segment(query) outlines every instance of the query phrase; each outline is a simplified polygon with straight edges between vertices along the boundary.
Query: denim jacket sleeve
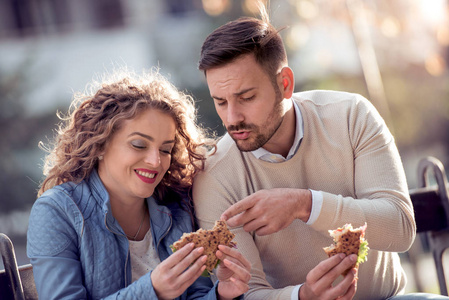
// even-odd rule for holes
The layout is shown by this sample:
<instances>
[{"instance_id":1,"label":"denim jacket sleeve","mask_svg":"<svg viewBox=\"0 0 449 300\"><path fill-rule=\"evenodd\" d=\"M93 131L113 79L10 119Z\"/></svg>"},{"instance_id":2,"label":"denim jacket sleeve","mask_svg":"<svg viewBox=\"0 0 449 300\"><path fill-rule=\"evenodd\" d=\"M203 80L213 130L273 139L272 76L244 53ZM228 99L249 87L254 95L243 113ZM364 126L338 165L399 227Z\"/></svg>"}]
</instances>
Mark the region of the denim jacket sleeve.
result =
<instances>
[{"instance_id":1,"label":"denim jacket sleeve","mask_svg":"<svg viewBox=\"0 0 449 300\"><path fill-rule=\"evenodd\" d=\"M82 266L78 254L78 238L77 231L74 224L78 224L78 220L68 218L66 213L67 207L60 202L55 200L51 197L41 197L36 202L31 210L27 238L27 253L33 266L33 271L36 287L40 298L45 299L66 299L70 298L87 299L87 291L83 285Z\"/></svg>"}]
</instances>

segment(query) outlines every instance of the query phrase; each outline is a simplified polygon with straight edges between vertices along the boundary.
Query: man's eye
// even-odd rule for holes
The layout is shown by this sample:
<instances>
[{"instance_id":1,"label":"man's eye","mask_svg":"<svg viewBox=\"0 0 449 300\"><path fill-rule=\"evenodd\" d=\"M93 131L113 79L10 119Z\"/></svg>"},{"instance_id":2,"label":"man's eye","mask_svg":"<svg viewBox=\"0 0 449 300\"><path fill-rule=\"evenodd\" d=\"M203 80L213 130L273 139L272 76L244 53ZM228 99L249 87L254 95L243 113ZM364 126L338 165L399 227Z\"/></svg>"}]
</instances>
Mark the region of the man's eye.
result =
<instances>
[{"instance_id":1,"label":"man's eye","mask_svg":"<svg viewBox=\"0 0 449 300\"><path fill-rule=\"evenodd\" d=\"M215 101L214 99L215 105L220 106L224 106L226 103L226 101L218 100L215 99Z\"/></svg>"},{"instance_id":2,"label":"man's eye","mask_svg":"<svg viewBox=\"0 0 449 300\"><path fill-rule=\"evenodd\" d=\"M242 98L244 102L245 101L250 101L254 99L255 97L256 96L252 96L250 97Z\"/></svg>"}]
</instances>

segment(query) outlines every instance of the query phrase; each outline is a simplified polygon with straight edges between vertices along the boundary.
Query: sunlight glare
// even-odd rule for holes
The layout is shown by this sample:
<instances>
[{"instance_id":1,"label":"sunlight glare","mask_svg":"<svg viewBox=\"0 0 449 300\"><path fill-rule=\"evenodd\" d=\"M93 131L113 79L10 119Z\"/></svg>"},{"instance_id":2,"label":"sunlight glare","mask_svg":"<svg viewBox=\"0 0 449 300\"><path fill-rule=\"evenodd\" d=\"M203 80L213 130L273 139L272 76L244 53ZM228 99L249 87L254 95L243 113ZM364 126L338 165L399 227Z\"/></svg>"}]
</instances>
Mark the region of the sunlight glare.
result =
<instances>
[{"instance_id":1,"label":"sunlight glare","mask_svg":"<svg viewBox=\"0 0 449 300\"><path fill-rule=\"evenodd\" d=\"M429 22L429 24L438 24L444 21L446 17L446 4L447 6L446 0L418 0L418 6L423 17L425 21Z\"/></svg>"},{"instance_id":2,"label":"sunlight glare","mask_svg":"<svg viewBox=\"0 0 449 300\"><path fill-rule=\"evenodd\" d=\"M220 15L225 11L229 4L229 0L202 0L203 8L206 13L212 16L216 16Z\"/></svg>"},{"instance_id":3,"label":"sunlight glare","mask_svg":"<svg viewBox=\"0 0 449 300\"><path fill-rule=\"evenodd\" d=\"M437 77L442 75L446 69L446 63L444 59L440 54L436 53L427 58L425 62L425 67L429 74L430 74Z\"/></svg>"},{"instance_id":4,"label":"sunlight glare","mask_svg":"<svg viewBox=\"0 0 449 300\"><path fill-rule=\"evenodd\" d=\"M401 26L399 20L394 17L387 17L382 21L381 26L381 32L387 37L393 38L398 36L401 30Z\"/></svg>"},{"instance_id":5,"label":"sunlight glare","mask_svg":"<svg viewBox=\"0 0 449 300\"><path fill-rule=\"evenodd\" d=\"M258 13L259 9L258 4L258 0L246 0L242 2L242 7L245 12L250 14L254 14ZM266 0L262 1L261 1L265 6L266 4Z\"/></svg>"},{"instance_id":6,"label":"sunlight glare","mask_svg":"<svg viewBox=\"0 0 449 300\"><path fill-rule=\"evenodd\" d=\"M319 10L316 4L312 1L307 0L303 0L301 1L297 1L296 4L296 10L299 16L305 19L312 19L318 16L319 12Z\"/></svg>"},{"instance_id":7,"label":"sunlight glare","mask_svg":"<svg viewBox=\"0 0 449 300\"><path fill-rule=\"evenodd\" d=\"M310 31L308 27L306 25L302 24L295 24L291 29L287 35L286 39L286 43L289 48L294 50L298 50L299 49L304 45L306 44L310 37Z\"/></svg>"}]
</instances>

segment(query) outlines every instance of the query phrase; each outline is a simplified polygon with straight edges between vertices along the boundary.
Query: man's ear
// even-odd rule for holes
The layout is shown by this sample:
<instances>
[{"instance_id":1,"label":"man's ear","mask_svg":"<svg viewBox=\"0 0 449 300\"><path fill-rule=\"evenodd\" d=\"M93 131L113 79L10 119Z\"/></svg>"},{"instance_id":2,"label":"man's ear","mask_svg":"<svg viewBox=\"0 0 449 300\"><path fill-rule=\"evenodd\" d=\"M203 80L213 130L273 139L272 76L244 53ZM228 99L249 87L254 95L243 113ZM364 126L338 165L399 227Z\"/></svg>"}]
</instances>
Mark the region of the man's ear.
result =
<instances>
[{"instance_id":1,"label":"man's ear","mask_svg":"<svg viewBox=\"0 0 449 300\"><path fill-rule=\"evenodd\" d=\"M283 97L285 99L291 98L292 95L294 91L295 80L294 79L294 74L291 68L287 67L283 67L279 74L279 86L280 86Z\"/></svg>"}]
</instances>

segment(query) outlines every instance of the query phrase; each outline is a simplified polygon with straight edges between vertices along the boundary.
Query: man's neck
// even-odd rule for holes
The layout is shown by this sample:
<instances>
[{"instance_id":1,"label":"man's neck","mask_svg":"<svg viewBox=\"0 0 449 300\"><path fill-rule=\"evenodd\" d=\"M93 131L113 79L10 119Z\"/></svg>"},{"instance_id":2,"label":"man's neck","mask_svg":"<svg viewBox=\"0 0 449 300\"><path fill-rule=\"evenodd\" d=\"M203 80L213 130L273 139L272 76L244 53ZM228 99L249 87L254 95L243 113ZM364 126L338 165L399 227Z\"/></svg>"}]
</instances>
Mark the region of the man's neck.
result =
<instances>
[{"instance_id":1,"label":"man's neck","mask_svg":"<svg viewBox=\"0 0 449 300\"><path fill-rule=\"evenodd\" d=\"M282 122L275 134L272 137L263 147L266 150L272 153L279 154L286 158L294 142L296 131L296 119L295 110L293 106L292 100L288 99L284 99L286 106L286 112Z\"/></svg>"}]
</instances>

